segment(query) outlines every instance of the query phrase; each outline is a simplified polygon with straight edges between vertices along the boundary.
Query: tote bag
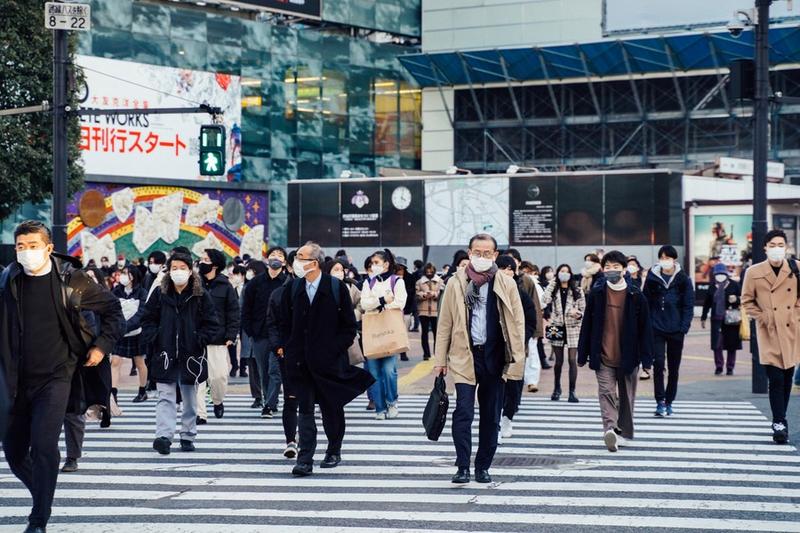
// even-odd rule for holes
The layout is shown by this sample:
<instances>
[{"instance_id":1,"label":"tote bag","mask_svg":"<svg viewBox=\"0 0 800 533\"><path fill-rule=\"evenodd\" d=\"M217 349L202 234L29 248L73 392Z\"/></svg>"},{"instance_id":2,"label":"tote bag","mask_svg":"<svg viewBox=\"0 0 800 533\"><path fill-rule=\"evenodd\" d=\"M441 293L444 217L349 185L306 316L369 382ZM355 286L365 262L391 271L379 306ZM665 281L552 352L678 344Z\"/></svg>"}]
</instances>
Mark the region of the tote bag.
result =
<instances>
[{"instance_id":1,"label":"tote bag","mask_svg":"<svg viewBox=\"0 0 800 533\"><path fill-rule=\"evenodd\" d=\"M408 351L409 342L408 333L405 324L402 310L392 309L376 313L368 313L363 316L362 329L362 337L364 356L368 359L377 359Z\"/></svg>"}]
</instances>

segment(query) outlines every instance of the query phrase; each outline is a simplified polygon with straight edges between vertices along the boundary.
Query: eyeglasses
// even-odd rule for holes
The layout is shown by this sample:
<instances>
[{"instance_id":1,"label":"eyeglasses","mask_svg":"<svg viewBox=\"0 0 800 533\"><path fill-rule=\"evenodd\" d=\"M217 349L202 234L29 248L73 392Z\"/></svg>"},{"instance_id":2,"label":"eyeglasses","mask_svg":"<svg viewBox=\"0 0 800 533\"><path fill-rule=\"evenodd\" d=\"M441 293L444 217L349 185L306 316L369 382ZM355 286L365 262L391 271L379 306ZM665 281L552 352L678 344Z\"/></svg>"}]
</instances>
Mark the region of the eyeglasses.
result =
<instances>
[{"instance_id":1,"label":"eyeglasses","mask_svg":"<svg viewBox=\"0 0 800 533\"><path fill-rule=\"evenodd\" d=\"M470 255L471 258L478 258L482 257L486 259L493 259L496 252L492 251L482 252L482 254L479 252L471 252Z\"/></svg>"}]
</instances>

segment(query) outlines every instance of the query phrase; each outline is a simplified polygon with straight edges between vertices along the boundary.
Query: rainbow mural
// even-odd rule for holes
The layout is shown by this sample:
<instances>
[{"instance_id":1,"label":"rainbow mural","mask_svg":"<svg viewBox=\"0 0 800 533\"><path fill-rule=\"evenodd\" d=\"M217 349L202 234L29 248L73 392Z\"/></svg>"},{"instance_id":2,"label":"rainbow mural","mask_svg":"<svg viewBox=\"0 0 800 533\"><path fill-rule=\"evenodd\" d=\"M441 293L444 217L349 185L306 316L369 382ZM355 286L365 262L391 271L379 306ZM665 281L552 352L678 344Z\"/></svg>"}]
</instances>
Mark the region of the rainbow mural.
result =
<instances>
[{"instance_id":1,"label":"rainbow mural","mask_svg":"<svg viewBox=\"0 0 800 533\"><path fill-rule=\"evenodd\" d=\"M70 255L80 257L85 256L90 243L103 251L103 255L123 254L130 259L145 257L154 250L167 251L177 246L185 246L191 250L197 245L218 248L231 258L247 252L254 256L258 249L265 252L269 208L268 191L250 191L178 187L174 186L87 183L85 189L77 193L67 207L68 235L68 248ZM80 215L81 197L90 191L97 191L102 195L105 205L105 215L101 223L95 227L87 227ZM89 250L88 258L101 252ZM202 216L196 215L199 207L204 211ZM256 232L247 239L246 235L252 231ZM136 221L138 215L146 220ZM165 220L165 212L170 220ZM163 209L168 204L169 210Z\"/></svg>"}]
</instances>

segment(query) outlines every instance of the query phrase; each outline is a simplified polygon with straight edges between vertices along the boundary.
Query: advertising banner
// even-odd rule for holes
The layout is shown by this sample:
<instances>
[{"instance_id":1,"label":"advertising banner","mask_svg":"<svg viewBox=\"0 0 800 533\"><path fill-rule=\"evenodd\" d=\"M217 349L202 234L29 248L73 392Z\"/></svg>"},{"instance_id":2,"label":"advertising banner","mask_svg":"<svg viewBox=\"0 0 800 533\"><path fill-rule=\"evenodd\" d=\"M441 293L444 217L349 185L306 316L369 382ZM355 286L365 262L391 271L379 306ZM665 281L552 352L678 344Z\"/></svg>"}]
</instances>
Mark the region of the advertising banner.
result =
<instances>
[{"instance_id":1,"label":"advertising banner","mask_svg":"<svg viewBox=\"0 0 800 533\"><path fill-rule=\"evenodd\" d=\"M100 109L125 109L131 112L114 115L82 117L80 147L86 172L90 175L178 179L214 179L220 181L240 181L241 175L241 86L239 77L227 74L196 71L80 55L76 61L84 71L88 88L83 108ZM194 108L203 103L221 108L226 129L226 174L211 178L199 176L199 134L201 125L212 123L212 117L206 113L149 115L137 114L138 110L153 108Z\"/></svg>"},{"instance_id":2,"label":"advertising banner","mask_svg":"<svg viewBox=\"0 0 800 533\"><path fill-rule=\"evenodd\" d=\"M709 283L713 265L720 262L726 265L732 278L738 280L741 275L744 260L752 251L752 236L751 232L752 220L752 215L694 215L694 231L692 247L694 257L695 279L698 288Z\"/></svg>"}]
</instances>

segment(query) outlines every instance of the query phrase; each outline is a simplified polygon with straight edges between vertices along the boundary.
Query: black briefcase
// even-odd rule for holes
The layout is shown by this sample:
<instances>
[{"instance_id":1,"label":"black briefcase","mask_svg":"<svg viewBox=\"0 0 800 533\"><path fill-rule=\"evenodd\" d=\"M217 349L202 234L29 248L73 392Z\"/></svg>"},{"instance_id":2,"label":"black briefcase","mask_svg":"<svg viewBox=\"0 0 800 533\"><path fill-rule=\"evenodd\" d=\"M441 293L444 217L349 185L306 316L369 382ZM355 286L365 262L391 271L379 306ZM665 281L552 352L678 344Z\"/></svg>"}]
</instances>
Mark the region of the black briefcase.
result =
<instances>
[{"instance_id":1,"label":"black briefcase","mask_svg":"<svg viewBox=\"0 0 800 533\"><path fill-rule=\"evenodd\" d=\"M446 423L449 401L444 376L440 374L435 380L434 386L424 411L422 420L426 433L428 439L432 441L438 441Z\"/></svg>"}]
</instances>

